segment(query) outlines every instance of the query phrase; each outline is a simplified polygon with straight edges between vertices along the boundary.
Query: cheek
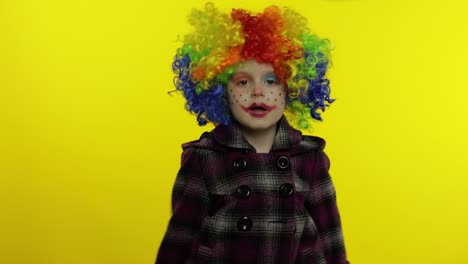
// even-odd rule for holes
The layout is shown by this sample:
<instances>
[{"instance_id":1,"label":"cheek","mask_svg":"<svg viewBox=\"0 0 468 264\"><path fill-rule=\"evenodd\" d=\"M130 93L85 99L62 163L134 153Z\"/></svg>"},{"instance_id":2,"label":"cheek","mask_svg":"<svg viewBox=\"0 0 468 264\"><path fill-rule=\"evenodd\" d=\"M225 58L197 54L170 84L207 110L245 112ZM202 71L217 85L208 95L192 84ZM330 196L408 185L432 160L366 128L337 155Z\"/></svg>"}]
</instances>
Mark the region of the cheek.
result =
<instances>
[{"instance_id":1,"label":"cheek","mask_svg":"<svg viewBox=\"0 0 468 264\"><path fill-rule=\"evenodd\" d=\"M229 93L230 106L241 104L247 102L248 95L246 91L238 90L239 89L230 88Z\"/></svg>"},{"instance_id":2,"label":"cheek","mask_svg":"<svg viewBox=\"0 0 468 264\"><path fill-rule=\"evenodd\" d=\"M275 104L284 105L285 101L285 92L282 90L272 90L266 94L266 97L267 103Z\"/></svg>"}]
</instances>

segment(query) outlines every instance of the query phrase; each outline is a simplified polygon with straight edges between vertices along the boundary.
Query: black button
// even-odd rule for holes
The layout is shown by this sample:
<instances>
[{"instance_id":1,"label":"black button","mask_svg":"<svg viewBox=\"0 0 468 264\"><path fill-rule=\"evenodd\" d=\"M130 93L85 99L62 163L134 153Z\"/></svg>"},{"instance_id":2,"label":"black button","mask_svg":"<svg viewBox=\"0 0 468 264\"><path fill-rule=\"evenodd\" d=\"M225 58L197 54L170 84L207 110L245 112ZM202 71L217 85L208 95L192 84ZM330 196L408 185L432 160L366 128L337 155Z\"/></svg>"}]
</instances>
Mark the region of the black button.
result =
<instances>
[{"instance_id":1,"label":"black button","mask_svg":"<svg viewBox=\"0 0 468 264\"><path fill-rule=\"evenodd\" d=\"M250 230L252 226L252 222L251 219L245 216L244 216L240 218L237 223L238 229L241 231L248 231Z\"/></svg>"},{"instance_id":2,"label":"black button","mask_svg":"<svg viewBox=\"0 0 468 264\"><path fill-rule=\"evenodd\" d=\"M246 168L247 164L247 162L243 159L238 159L233 162L233 167L235 171L240 171Z\"/></svg>"},{"instance_id":3,"label":"black button","mask_svg":"<svg viewBox=\"0 0 468 264\"><path fill-rule=\"evenodd\" d=\"M288 168L290 164L290 162L288 158L289 157L284 156L280 156L277 160L277 165L279 169L283 169L283 170Z\"/></svg>"},{"instance_id":4,"label":"black button","mask_svg":"<svg viewBox=\"0 0 468 264\"><path fill-rule=\"evenodd\" d=\"M246 198L250 196L251 191L249 187L245 185L241 185L243 186L238 187L236 191L236 195L237 197L245 199Z\"/></svg>"},{"instance_id":5,"label":"black button","mask_svg":"<svg viewBox=\"0 0 468 264\"><path fill-rule=\"evenodd\" d=\"M286 197L292 195L294 192L294 188L292 184L288 183L285 183L281 185L279 189L279 192L281 196Z\"/></svg>"}]
</instances>

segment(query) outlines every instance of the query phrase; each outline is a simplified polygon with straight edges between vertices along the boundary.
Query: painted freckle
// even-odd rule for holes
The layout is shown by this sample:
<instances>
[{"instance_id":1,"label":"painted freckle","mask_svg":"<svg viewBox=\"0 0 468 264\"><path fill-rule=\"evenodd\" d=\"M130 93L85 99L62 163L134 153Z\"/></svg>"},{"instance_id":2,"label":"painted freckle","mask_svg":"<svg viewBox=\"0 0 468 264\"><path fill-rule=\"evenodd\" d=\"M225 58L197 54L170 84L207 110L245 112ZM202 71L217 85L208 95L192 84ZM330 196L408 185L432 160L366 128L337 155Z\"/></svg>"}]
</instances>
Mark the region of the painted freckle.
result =
<instances>
[{"instance_id":1,"label":"painted freckle","mask_svg":"<svg viewBox=\"0 0 468 264\"><path fill-rule=\"evenodd\" d=\"M236 103L238 103L238 100L236 100Z\"/></svg>"},{"instance_id":2,"label":"painted freckle","mask_svg":"<svg viewBox=\"0 0 468 264\"><path fill-rule=\"evenodd\" d=\"M277 101L276 97L275 99L275 103Z\"/></svg>"}]
</instances>

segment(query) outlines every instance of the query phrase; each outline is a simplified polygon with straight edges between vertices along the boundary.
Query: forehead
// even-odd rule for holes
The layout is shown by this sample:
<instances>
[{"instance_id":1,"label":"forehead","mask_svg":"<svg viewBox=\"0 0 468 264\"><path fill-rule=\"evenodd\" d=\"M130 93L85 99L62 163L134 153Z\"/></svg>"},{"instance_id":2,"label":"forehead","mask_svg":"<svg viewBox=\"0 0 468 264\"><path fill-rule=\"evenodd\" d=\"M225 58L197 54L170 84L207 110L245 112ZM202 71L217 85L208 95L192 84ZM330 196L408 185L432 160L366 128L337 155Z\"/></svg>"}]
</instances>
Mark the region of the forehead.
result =
<instances>
[{"instance_id":1,"label":"forehead","mask_svg":"<svg viewBox=\"0 0 468 264\"><path fill-rule=\"evenodd\" d=\"M234 73L239 72L259 73L267 73L274 72L274 69L271 63L258 63L257 61L253 60L247 60L247 61L240 63L236 68L234 72Z\"/></svg>"}]
</instances>

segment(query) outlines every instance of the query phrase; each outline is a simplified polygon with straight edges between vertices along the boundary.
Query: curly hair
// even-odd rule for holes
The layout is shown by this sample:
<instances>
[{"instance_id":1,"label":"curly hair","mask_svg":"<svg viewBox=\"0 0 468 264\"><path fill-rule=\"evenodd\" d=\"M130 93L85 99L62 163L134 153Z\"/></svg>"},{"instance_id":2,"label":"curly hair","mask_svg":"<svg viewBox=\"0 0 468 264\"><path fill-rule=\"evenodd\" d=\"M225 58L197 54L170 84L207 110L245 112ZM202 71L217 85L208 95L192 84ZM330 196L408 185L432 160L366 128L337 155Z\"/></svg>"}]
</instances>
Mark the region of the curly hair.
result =
<instances>
[{"instance_id":1,"label":"curly hair","mask_svg":"<svg viewBox=\"0 0 468 264\"><path fill-rule=\"evenodd\" d=\"M325 111L326 107L335 100L330 98L329 80L324 76L330 63L330 54L331 46L329 41L310 33L306 18L289 8L280 8L276 6L268 6L262 13L254 14L242 9L233 9L230 15L221 12L211 3L206 3L204 10L193 9L189 17L189 22L194 28L193 32L184 36L182 46L178 48L172 67L175 74L174 83L177 90L182 92L186 100L186 109L195 114L199 125L204 125L208 122L227 125L231 123L232 119L226 97L225 89L236 66L240 63L249 59L254 59L260 63L271 63L276 74L281 82L287 89L285 114L290 121L294 120L293 125L301 129L310 129L312 120L322 120L319 110Z\"/></svg>"}]
</instances>

